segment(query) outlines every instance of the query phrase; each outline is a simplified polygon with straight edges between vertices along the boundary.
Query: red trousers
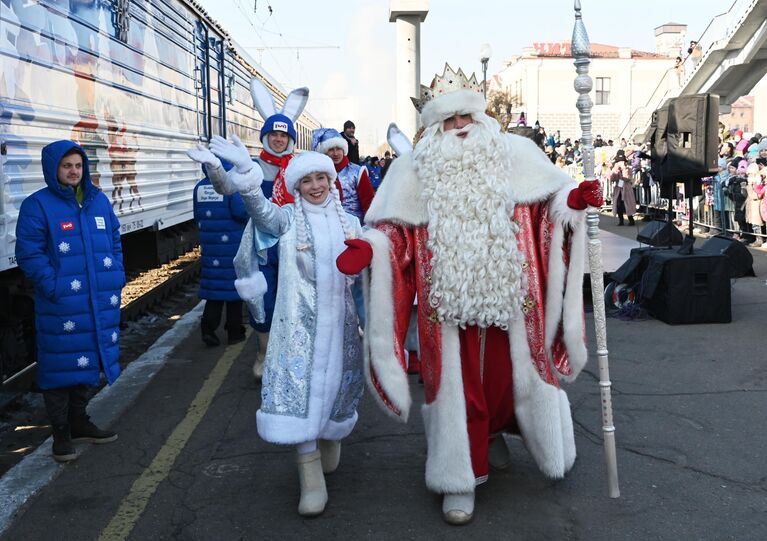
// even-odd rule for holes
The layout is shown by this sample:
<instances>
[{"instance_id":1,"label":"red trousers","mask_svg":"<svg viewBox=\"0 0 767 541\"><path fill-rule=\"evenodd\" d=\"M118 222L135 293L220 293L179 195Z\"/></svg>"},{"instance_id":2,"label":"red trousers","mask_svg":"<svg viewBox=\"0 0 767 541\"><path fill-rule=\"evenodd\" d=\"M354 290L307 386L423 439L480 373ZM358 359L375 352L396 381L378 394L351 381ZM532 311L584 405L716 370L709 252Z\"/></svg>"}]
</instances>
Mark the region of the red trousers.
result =
<instances>
[{"instance_id":1,"label":"red trousers","mask_svg":"<svg viewBox=\"0 0 767 541\"><path fill-rule=\"evenodd\" d=\"M484 361L484 377L480 373L480 329L474 326L459 331L463 382L467 416L467 423L473 472L478 481L484 481L488 474L488 448L492 435L502 431L518 431L514 411L512 364L508 333L497 327L487 328Z\"/></svg>"}]
</instances>

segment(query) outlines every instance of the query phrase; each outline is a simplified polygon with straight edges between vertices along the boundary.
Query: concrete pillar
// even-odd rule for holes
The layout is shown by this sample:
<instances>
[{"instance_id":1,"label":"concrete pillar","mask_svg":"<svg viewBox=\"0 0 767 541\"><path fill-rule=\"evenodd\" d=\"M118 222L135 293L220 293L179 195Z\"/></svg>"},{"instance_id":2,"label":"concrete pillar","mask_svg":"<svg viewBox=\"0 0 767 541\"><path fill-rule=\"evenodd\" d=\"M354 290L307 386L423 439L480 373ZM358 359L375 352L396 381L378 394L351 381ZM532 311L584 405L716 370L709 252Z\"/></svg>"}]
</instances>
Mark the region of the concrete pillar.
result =
<instances>
[{"instance_id":1,"label":"concrete pillar","mask_svg":"<svg viewBox=\"0 0 767 541\"><path fill-rule=\"evenodd\" d=\"M396 23L397 38L396 51L396 106L395 121L399 127L407 136L412 137L416 132L418 125L418 114L410 98L419 96L420 78L420 23L424 21L428 13L428 0L391 0L389 21Z\"/></svg>"}]
</instances>

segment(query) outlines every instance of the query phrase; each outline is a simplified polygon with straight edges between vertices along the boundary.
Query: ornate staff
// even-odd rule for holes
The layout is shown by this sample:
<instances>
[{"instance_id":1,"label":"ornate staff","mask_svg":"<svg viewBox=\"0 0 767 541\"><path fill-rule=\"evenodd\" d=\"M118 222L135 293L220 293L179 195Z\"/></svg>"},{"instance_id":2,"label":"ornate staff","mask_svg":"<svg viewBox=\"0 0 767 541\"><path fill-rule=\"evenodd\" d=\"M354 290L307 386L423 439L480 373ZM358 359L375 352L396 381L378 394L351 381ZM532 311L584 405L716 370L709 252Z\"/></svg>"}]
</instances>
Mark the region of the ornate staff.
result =
<instances>
[{"instance_id":1,"label":"ornate staff","mask_svg":"<svg viewBox=\"0 0 767 541\"><path fill-rule=\"evenodd\" d=\"M613 422L606 330L602 252L599 237L599 209L589 206L587 212L587 229L589 241L589 263L599 371L599 381L602 409L602 425L604 448L606 457L608 480L608 490L610 498L618 498L620 494L618 479L615 439L615 429ZM579 96L577 102L582 132L582 155L584 180L594 180L594 149L592 143L592 122L591 115L592 103L589 94L592 88L592 79L588 74L590 50L590 42L582 19L580 0L574 0L575 20L571 47L577 74L573 85Z\"/></svg>"}]
</instances>

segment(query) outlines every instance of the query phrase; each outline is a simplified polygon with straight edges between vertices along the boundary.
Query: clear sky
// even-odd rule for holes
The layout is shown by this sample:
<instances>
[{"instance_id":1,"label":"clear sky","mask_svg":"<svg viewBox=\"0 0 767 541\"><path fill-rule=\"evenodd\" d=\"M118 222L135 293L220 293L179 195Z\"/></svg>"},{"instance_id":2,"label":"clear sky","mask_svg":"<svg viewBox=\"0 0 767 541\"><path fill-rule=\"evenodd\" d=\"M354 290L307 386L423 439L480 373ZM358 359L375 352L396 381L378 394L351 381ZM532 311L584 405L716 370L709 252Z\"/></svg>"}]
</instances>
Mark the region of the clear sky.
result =
<instances>
[{"instance_id":1,"label":"clear sky","mask_svg":"<svg viewBox=\"0 0 767 541\"><path fill-rule=\"evenodd\" d=\"M309 86L310 94L307 110L327 126L341 128L345 119L354 119L364 154L372 153L377 145L384 142L386 126L394 117L395 53L396 25L388 22L389 0L197 0L267 72L289 90L299 86ZM488 43L492 49L487 78L500 69L504 60L534 43L570 40L574 19L573 0L430 0L428 17L421 27L421 84L428 84L436 72L441 73L445 62L481 77L479 54L482 44ZM581 0L583 17L591 42L654 51L654 28L669 22L688 24L688 40L699 37L714 16L728 10L732 3L728 0Z\"/></svg>"}]
</instances>

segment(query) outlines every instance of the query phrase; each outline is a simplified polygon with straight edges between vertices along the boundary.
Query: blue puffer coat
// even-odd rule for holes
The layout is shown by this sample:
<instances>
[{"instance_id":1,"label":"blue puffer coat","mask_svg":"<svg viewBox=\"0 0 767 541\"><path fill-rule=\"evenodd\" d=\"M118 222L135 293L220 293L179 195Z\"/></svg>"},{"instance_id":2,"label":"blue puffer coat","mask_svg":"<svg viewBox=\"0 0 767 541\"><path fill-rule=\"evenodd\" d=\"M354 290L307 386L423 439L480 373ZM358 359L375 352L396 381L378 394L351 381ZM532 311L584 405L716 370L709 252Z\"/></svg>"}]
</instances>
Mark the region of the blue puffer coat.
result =
<instances>
[{"instance_id":1,"label":"blue puffer coat","mask_svg":"<svg viewBox=\"0 0 767 541\"><path fill-rule=\"evenodd\" d=\"M120 373L119 350L120 294L125 282L119 224L108 198L91 182L86 155L77 144L70 141L58 141L46 146L42 152L42 166L47 187L37 191L22 202L17 224L16 256L19 267L34 284L37 340L37 382L41 389L61 388L80 384L95 385L99 384L99 373L102 369L109 383L114 382ZM82 208L78 203L72 189L59 185L57 175L58 164L66 153L73 148L79 149L83 156L83 174L81 182L84 193Z\"/></svg>"},{"instance_id":2,"label":"blue puffer coat","mask_svg":"<svg viewBox=\"0 0 767 541\"><path fill-rule=\"evenodd\" d=\"M202 250L202 268L199 295L201 299L230 301L241 300L234 286L236 276L233 263L233 259L237 252L243 232L248 220L248 215L239 192L229 196L216 193L210 181L206 176L194 188L194 214L199 230L199 237Z\"/></svg>"}]
</instances>

